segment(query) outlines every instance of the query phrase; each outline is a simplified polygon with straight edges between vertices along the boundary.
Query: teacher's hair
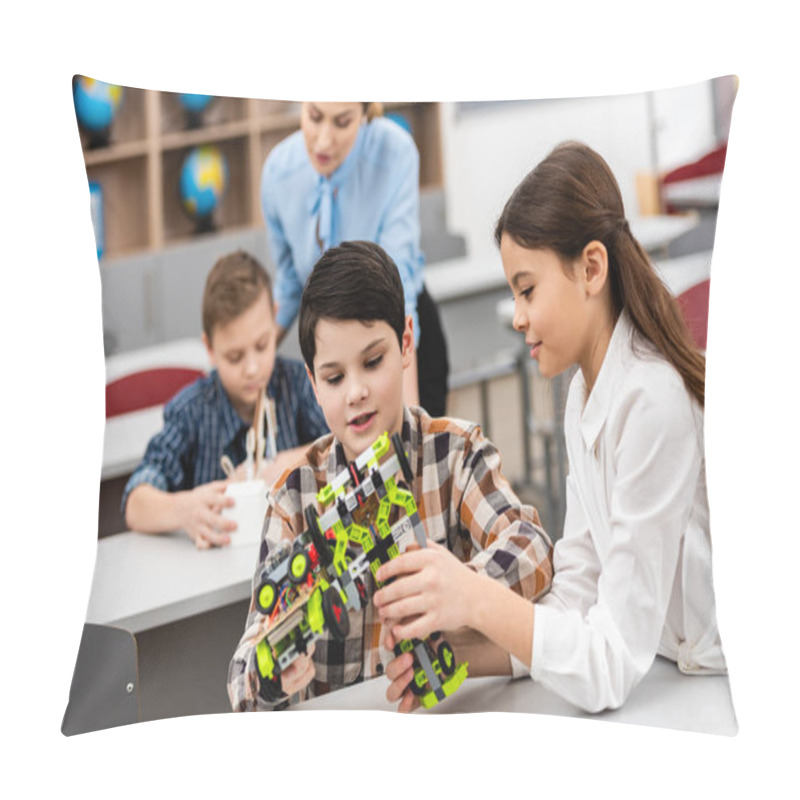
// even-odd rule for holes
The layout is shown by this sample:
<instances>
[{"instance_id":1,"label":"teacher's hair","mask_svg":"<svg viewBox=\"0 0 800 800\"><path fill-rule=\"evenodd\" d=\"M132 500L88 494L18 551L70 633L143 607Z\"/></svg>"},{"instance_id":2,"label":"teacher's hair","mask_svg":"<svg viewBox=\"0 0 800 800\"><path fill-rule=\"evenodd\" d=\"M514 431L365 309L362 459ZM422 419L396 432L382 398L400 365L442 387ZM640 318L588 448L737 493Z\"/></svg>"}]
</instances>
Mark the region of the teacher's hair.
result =
<instances>
[{"instance_id":1,"label":"teacher's hair","mask_svg":"<svg viewBox=\"0 0 800 800\"><path fill-rule=\"evenodd\" d=\"M603 158L589 147L577 142L564 142L556 147L539 165L526 176L508 199L495 228L495 240L498 246L504 233L524 248L553 250L561 259L568 276L570 266L590 241L600 241L607 249L609 262L608 271L615 320L625 310L636 328L679 372L689 392L704 406L705 358L695 345L676 300L660 279L643 248L631 233L624 211L620 190L613 173Z\"/></svg>"},{"instance_id":2,"label":"teacher's hair","mask_svg":"<svg viewBox=\"0 0 800 800\"><path fill-rule=\"evenodd\" d=\"M368 102L366 103L362 103L364 113L369 123L374 119L383 115L383 104L378 102Z\"/></svg>"}]
</instances>

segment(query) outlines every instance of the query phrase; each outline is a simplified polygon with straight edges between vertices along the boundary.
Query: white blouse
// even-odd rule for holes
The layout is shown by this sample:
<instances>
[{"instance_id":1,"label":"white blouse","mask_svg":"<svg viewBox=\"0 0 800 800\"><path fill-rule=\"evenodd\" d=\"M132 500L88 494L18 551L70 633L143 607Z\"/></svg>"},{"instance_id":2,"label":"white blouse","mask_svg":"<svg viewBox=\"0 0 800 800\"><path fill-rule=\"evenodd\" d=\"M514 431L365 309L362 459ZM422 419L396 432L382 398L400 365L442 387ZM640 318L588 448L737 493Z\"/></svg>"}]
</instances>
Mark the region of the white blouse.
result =
<instances>
[{"instance_id":1,"label":"white blouse","mask_svg":"<svg viewBox=\"0 0 800 800\"><path fill-rule=\"evenodd\" d=\"M619 707L651 666L657 653L672 659L686 673L724 673L726 668L716 622L704 456L703 410L689 394L678 372L637 333L624 312L618 321L595 386L587 399L583 376L579 370L571 382L565 413L565 433L569 463L564 534L553 551L555 573L551 591L535 606L531 677L588 712Z\"/></svg>"}]
</instances>

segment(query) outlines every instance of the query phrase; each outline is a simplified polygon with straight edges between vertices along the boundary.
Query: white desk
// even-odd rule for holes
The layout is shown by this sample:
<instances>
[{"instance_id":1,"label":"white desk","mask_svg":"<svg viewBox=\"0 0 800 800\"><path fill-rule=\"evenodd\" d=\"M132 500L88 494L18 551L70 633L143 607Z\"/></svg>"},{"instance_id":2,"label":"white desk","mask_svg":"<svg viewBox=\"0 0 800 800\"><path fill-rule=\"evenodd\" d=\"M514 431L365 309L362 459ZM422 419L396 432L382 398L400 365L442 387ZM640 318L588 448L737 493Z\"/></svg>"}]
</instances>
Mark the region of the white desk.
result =
<instances>
[{"instance_id":1,"label":"white desk","mask_svg":"<svg viewBox=\"0 0 800 800\"><path fill-rule=\"evenodd\" d=\"M657 271L666 285L675 296L679 295L687 289L706 279L710 278L710 272L712 256L712 251L705 251L671 259L655 259L653 263Z\"/></svg>"},{"instance_id":2,"label":"white desk","mask_svg":"<svg viewBox=\"0 0 800 800\"><path fill-rule=\"evenodd\" d=\"M252 579L258 560L259 544L235 545L199 551L185 533L151 535L130 532L99 539L96 564L86 621L90 623L112 625L136 633L203 613L250 597Z\"/></svg>"},{"instance_id":3,"label":"white desk","mask_svg":"<svg viewBox=\"0 0 800 800\"><path fill-rule=\"evenodd\" d=\"M686 214L684 215L657 215L637 217L629 221L631 232L647 252L654 253L665 249L676 239L696 227L699 221L698 214Z\"/></svg>"},{"instance_id":4,"label":"white desk","mask_svg":"<svg viewBox=\"0 0 800 800\"><path fill-rule=\"evenodd\" d=\"M678 208L716 208L719 203L721 187L722 173L715 174L667 184L662 187L662 194L664 201Z\"/></svg>"},{"instance_id":5,"label":"white desk","mask_svg":"<svg viewBox=\"0 0 800 800\"><path fill-rule=\"evenodd\" d=\"M163 427L163 406L156 406L106 419L103 443L103 456L101 472L101 480L107 480L132 473L142 459L148 442Z\"/></svg>"},{"instance_id":6,"label":"white desk","mask_svg":"<svg viewBox=\"0 0 800 800\"><path fill-rule=\"evenodd\" d=\"M622 708L597 714L587 714L530 679L513 680L507 677L468 678L455 694L433 709L415 712L419 714L445 714L483 712L505 712L530 713L587 718L733 736L738 730L727 676L685 676L669 660L657 657L651 670L634 690ZM290 707L299 711L326 710L373 710L394 711L397 707L386 700L385 693L389 684L387 678L376 678Z\"/></svg>"}]
</instances>

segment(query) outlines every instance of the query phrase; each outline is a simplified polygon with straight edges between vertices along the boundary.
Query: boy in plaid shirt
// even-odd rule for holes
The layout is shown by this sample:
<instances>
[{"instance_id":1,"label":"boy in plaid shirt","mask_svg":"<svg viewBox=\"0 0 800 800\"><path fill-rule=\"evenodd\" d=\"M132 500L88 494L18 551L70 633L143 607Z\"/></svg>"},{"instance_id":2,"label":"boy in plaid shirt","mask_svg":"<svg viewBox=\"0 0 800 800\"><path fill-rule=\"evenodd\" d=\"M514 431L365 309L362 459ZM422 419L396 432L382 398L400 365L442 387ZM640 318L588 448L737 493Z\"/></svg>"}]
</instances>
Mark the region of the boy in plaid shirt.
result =
<instances>
[{"instance_id":1,"label":"boy in plaid shirt","mask_svg":"<svg viewBox=\"0 0 800 800\"><path fill-rule=\"evenodd\" d=\"M306 451L305 462L279 479L270 498L246 628L229 667L228 692L234 711L275 708L260 695L255 650L266 631L267 618L255 608L255 589L270 551L280 539L291 540L305 530L304 507L315 503L316 494L384 432L400 434L415 477L411 486L432 552L446 557L434 560L431 576L436 581L437 565L458 559L488 582L498 581L531 602L549 590L552 574L552 543L541 527L537 510L520 502L501 473L499 453L474 424L446 418L433 419L420 408L403 406L403 370L409 365L413 340L411 317L404 317L403 288L394 262L377 244L349 241L323 254L304 289L299 318L300 344L315 393L332 433L319 439ZM411 676L409 653L395 659L391 652L393 620L382 620L372 600L362 611L350 611L350 633L341 643L326 635L281 674L283 692L290 695L313 696L386 673L391 679L387 698L401 701L400 710L411 710L416 702L407 686ZM472 675L518 671L514 659L472 631L445 631L459 661L469 660ZM376 589L369 576L368 594Z\"/></svg>"}]
</instances>

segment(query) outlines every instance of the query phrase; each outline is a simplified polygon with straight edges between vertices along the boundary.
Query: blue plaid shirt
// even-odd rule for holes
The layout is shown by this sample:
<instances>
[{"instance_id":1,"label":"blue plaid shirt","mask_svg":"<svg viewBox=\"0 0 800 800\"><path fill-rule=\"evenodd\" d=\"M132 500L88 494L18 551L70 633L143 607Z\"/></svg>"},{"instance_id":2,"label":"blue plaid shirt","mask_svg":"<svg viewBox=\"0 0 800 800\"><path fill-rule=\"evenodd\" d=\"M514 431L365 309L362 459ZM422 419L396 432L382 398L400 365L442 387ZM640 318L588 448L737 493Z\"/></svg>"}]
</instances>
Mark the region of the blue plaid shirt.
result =
<instances>
[{"instance_id":1,"label":"blue plaid shirt","mask_svg":"<svg viewBox=\"0 0 800 800\"><path fill-rule=\"evenodd\" d=\"M129 494L138 485L146 483L164 491L172 492L191 489L199 485L226 478L220 463L222 455L227 455L236 466L246 459L246 433L250 425L242 420L233 407L214 369L208 376L203 377L181 390L164 408L164 428L149 441L143 460L131 476L125 488L121 504L123 516ZM312 442L328 432L328 427L317 403L304 366L299 362L278 356L267 389L267 395L275 401L277 435L276 442L278 451L290 449Z\"/></svg>"}]
</instances>

